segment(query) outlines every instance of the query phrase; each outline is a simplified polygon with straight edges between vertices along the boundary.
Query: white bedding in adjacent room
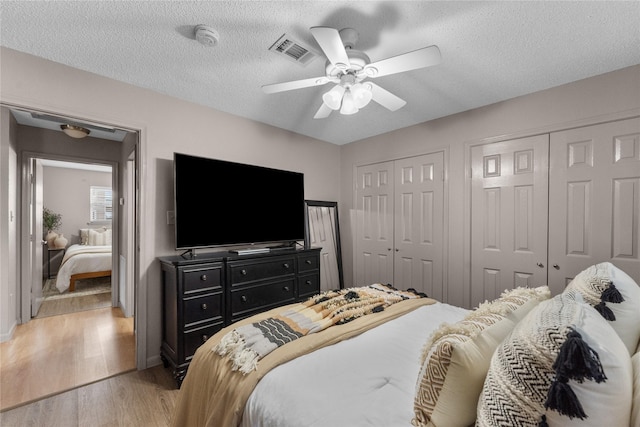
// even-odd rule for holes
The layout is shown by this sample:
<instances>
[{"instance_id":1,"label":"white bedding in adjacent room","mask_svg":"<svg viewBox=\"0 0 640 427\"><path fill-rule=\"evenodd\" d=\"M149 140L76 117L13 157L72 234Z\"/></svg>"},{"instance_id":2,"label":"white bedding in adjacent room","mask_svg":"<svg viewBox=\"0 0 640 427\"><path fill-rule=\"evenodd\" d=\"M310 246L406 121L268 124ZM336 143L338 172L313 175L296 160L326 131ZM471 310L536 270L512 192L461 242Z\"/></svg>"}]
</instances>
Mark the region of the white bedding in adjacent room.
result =
<instances>
[{"instance_id":1,"label":"white bedding in adjacent room","mask_svg":"<svg viewBox=\"0 0 640 427\"><path fill-rule=\"evenodd\" d=\"M106 246L98 246L78 245L76 244L69 247L66 251L56 279L56 287L61 293L68 290L71 276L76 274L83 273L105 271L111 270L112 265L111 252L112 248L110 245Z\"/></svg>"},{"instance_id":2,"label":"white bedding in adjacent room","mask_svg":"<svg viewBox=\"0 0 640 427\"><path fill-rule=\"evenodd\" d=\"M246 404L241 427L351 426L410 426L413 415L413 404L416 381L420 368L420 356L423 346L432 332L443 322L453 323L463 318L468 310L442 303L423 307L353 338L297 358L270 371L257 385Z\"/></svg>"}]
</instances>

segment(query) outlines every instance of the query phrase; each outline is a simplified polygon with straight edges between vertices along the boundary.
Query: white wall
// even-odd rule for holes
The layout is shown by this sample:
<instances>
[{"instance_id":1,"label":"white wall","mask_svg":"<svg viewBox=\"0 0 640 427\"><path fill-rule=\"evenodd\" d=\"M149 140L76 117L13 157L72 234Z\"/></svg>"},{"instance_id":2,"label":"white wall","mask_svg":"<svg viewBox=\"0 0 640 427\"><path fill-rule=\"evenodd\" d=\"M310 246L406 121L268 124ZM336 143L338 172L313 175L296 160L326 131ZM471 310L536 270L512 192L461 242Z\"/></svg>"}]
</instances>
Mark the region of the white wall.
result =
<instances>
[{"instance_id":1,"label":"white wall","mask_svg":"<svg viewBox=\"0 0 640 427\"><path fill-rule=\"evenodd\" d=\"M66 168L44 166L43 171L43 206L57 213L62 215L62 224L57 231L68 239L68 245L80 243L79 232L80 228L96 228L98 225L88 225L90 218L90 186L112 187L112 174L108 172L103 172ZM113 208L118 208L116 203Z\"/></svg>"},{"instance_id":2,"label":"white wall","mask_svg":"<svg viewBox=\"0 0 640 427\"><path fill-rule=\"evenodd\" d=\"M166 224L166 211L172 209L172 159L174 151L301 172L305 173L305 196L310 199L325 200L338 200L340 188L340 147L183 101L1 47L0 52L0 101L93 121L112 124L141 131L141 221L139 306L136 316L147 324L147 334L142 338L147 364L160 363L159 354L161 342L161 275L156 256L175 254L172 227ZM201 187L203 191L215 192L215 185Z\"/></svg>"},{"instance_id":3,"label":"white wall","mask_svg":"<svg viewBox=\"0 0 640 427\"><path fill-rule=\"evenodd\" d=\"M447 174L446 183L448 187L448 229L444 231L448 241L447 291L449 303L467 307L469 290L464 287L464 273L470 266L460 264L465 261L464 247L465 177L465 143L476 142L486 138L506 139L510 136L532 135L609 119L613 116L638 115L640 111L640 65L638 65L477 109L431 121L343 146L341 152L341 217L340 228L342 236L346 285L351 285L353 280L352 237L351 217L354 208L353 177L356 166L426 153L442 149L448 150Z\"/></svg>"}]
</instances>

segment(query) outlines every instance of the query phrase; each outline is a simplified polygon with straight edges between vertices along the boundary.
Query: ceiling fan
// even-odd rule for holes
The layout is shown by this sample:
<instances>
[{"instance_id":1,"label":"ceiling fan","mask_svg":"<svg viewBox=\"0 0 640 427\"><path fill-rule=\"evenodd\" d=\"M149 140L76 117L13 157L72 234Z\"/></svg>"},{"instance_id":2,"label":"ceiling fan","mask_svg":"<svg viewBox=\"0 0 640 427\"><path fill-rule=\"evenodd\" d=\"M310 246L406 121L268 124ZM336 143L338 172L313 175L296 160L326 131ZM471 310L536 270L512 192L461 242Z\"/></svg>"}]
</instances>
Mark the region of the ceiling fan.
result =
<instances>
[{"instance_id":1,"label":"ceiling fan","mask_svg":"<svg viewBox=\"0 0 640 427\"><path fill-rule=\"evenodd\" d=\"M323 102L313 118L318 119L328 117L332 111L337 110L346 115L355 114L372 100L391 111L395 111L404 106L407 102L372 82L366 80L440 64L441 56L438 47L433 45L378 61L372 63L366 54L353 48L359 35L354 29L346 28L339 31L329 27L311 27L310 31L327 57L325 76L262 86L263 91L268 94L334 83L334 87L323 95Z\"/></svg>"}]
</instances>

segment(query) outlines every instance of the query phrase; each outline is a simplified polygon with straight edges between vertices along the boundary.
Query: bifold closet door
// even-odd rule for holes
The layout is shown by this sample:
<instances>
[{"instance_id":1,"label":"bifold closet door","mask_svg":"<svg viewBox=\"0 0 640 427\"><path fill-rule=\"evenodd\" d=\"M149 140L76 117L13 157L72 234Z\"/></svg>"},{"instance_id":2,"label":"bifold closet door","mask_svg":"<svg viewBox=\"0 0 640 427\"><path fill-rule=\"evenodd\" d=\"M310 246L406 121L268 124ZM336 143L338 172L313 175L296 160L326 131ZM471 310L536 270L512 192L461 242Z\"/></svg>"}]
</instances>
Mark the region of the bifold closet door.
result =
<instances>
[{"instance_id":1,"label":"bifold closet door","mask_svg":"<svg viewBox=\"0 0 640 427\"><path fill-rule=\"evenodd\" d=\"M443 248L444 244L443 217L443 202L444 198L443 177L444 157L442 152L398 160L394 162L395 179L394 192L395 204L394 227L395 242L394 273L394 284L402 289L413 288L441 301L444 299L443 290Z\"/></svg>"},{"instance_id":2,"label":"bifold closet door","mask_svg":"<svg viewBox=\"0 0 640 427\"><path fill-rule=\"evenodd\" d=\"M394 177L393 168L393 162L386 162L357 167L356 184L355 253L355 281L354 286L364 286L374 283L393 283L393 215L394 211L393 182Z\"/></svg>"},{"instance_id":3,"label":"bifold closet door","mask_svg":"<svg viewBox=\"0 0 640 427\"><path fill-rule=\"evenodd\" d=\"M640 119L636 118L552 133L550 141L550 202L549 283L554 293L561 292L575 275L592 264L608 260L626 272L640 284L640 229Z\"/></svg>"},{"instance_id":4,"label":"bifold closet door","mask_svg":"<svg viewBox=\"0 0 640 427\"><path fill-rule=\"evenodd\" d=\"M444 239L444 152L430 154L358 167L356 174L355 263L355 286L362 286L374 283L388 283L400 289L413 288L437 299L443 299Z\"/></svg>"},{"instance_id":5,"label":"bifold closet door","mask_svg":"<svg viewBox=\"0 0 640 427\"><path fill-rule=\"evenodd\" d=\"M547 265L548 171L548 134L476 146L471 148L471 294L471 303L473 307L486 300L491 300L499 296L503 290L523 286L539 286L547 283Z\"/></svg>"}]
</instances>

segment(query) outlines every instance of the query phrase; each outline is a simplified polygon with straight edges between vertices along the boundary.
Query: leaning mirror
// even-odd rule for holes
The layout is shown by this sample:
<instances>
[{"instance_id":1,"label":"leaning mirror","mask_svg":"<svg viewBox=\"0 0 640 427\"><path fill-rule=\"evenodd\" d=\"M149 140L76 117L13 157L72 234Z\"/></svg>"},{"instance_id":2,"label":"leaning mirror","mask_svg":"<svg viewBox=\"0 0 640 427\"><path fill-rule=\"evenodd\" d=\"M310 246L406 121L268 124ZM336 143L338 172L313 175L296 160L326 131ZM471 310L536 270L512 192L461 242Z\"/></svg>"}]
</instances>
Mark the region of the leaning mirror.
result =
<instances>
[{"instance_id":1,"label":"leaning mirror","mask_svg":"<svg viewBox=\"0 0 640 427\"><path fill-rule=\"evenodd\" d=\"M305 248L311 248L318 247L322 248L320 253L321 285L321 291L344 288L341 254L337 202L305 200Z\"/></svg>"}]
</instances>

